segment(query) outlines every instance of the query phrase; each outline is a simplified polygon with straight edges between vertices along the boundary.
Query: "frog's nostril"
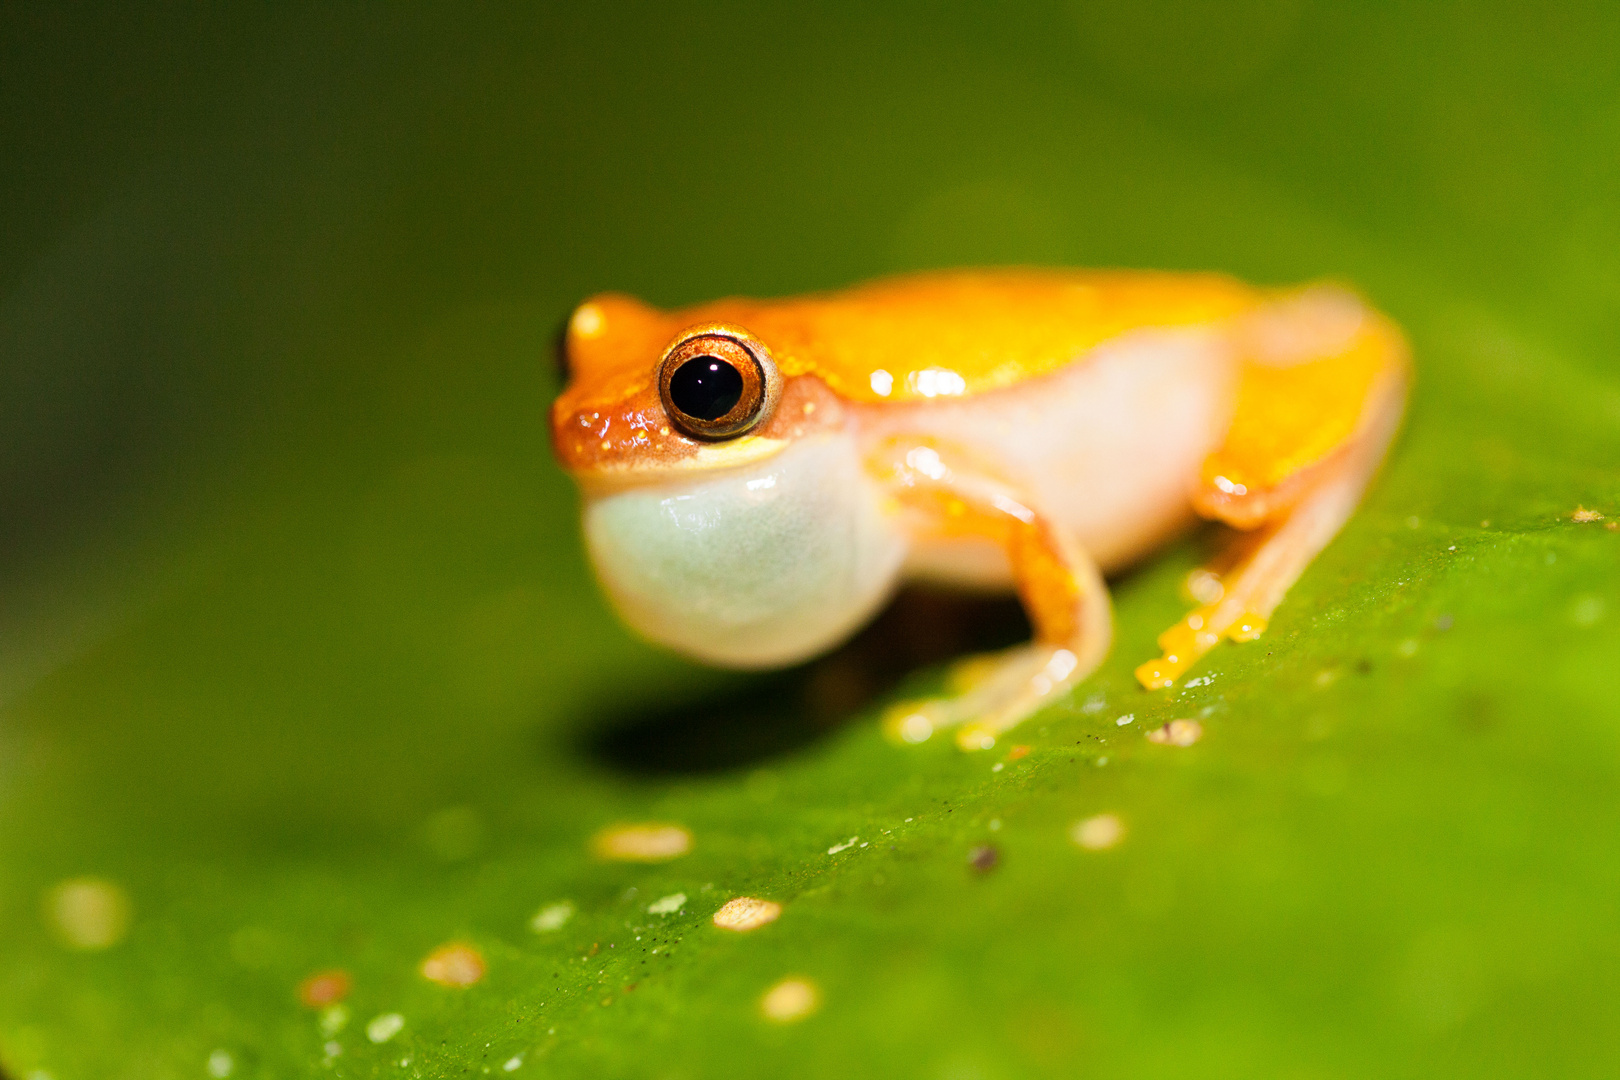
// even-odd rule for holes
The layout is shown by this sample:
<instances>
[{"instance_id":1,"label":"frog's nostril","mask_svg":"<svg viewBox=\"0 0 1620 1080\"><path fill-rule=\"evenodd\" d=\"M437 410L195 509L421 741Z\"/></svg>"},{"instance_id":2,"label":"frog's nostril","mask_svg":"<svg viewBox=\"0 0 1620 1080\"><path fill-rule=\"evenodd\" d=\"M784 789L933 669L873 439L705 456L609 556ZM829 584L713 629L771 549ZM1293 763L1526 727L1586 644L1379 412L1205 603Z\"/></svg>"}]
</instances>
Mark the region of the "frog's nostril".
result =
<instances>
[{"instance_id":1,"label":"frog's nostril","mask_svg":"<svg viewBox=\"0 0 1620 1080\"><path fill-rule=\"evenodd\" d=\"M670 400L681 412L705 421L716 421L732 410L741 399L744 389L744 379L734 366L719 357L704 355L686 361L672 374L669 385Z\"/></svg>"}]
</instances>

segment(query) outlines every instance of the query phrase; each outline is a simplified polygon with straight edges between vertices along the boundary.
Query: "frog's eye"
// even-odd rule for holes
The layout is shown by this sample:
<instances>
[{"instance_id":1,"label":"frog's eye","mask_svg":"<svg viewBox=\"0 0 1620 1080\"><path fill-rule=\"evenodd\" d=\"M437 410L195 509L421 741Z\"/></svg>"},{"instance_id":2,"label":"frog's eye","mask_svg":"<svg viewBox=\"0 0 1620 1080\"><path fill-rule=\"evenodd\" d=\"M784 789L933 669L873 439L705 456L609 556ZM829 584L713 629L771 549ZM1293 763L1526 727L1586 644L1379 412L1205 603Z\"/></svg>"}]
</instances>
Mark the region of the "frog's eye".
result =
<instances>
[{"instance_id":1,"label":"frog's eye","mask_svg":"<svg viewBox=\"0 0 1620 1080\"><path fill-rule=\"evenodd\" d=\"M666 352L659 366L659 387L662 404L674 424L687 434L701 439L725 439L742 435L767 420L780 396L781 377L765 346L744 332L728 327L705 327L684 333Z\"/></svg>"}]
</instances>

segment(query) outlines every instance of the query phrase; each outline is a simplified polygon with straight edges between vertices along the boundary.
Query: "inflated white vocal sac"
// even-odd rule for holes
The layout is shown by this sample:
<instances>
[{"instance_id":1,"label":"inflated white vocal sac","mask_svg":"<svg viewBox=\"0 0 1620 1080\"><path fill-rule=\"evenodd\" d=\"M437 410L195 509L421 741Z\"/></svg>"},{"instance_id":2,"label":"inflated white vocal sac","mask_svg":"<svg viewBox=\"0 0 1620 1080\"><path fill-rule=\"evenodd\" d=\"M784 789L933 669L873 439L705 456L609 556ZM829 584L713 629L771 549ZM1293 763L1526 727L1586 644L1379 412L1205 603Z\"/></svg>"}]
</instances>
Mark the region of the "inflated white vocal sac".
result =
<instances>
[{"instance_id":1,"label":"inflated white vocal sac","mask_svg":"<svg viewBox=\"0 0 1620 1080\"><path fill-rule=\"evenodd\" d=\"M852 438L841 434L804 439L759 464L628 491L587 494L584 521L588 548L601 582L625 621L647 638L708 663L744 668L776 666L809 658L849 636L887 600L905 553L904 540L880 508L878 492L863 470Z\"/></svg>"}]
</instances>

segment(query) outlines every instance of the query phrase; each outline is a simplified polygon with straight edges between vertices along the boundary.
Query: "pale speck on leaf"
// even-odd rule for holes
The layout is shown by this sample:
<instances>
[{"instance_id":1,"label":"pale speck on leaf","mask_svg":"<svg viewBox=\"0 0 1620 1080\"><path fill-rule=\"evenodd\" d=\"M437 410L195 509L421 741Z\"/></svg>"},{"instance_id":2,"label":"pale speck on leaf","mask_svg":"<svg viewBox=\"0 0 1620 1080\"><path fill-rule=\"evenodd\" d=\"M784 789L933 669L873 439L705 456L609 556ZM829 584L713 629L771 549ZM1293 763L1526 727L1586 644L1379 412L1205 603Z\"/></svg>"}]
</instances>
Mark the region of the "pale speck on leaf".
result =
<instances>
[{"instance_id":1,"label":"pale speck on leaf","mask_svg":"<svg viewBox=\"0 0 1620 1080\"><path fill-rule=\"evenodd\" d=\"M69 947L89 951L105 949L118 943L127 933L131 919L131 908L127 896L119 886L101 879L85 877L63 881L50 890L46 895L45 914L49 925Z\"/></svg>"},{"instance_id":2,"label":"pale speck on leaf","mask_svg":"<svg viewBox=\"0 0 1620 1080\"><path fill-rule=\"evenodd\" d=\"M1185 747L1195 744L1202 738L1203 730L1201 723L1193 719L1176 719L1146 733L1148 740L1157 744Z\"/></svg>"},{"instance_id":3,"label":"pale speck on leaf","mask_svg":"<svg viewBox=\"0 0 1620 1080\"><path fill-rule=\"evenodd\" d=\"M319 1015L318 1025L322 1035L327 1038L331 1038L341 1032L347 1025L350 1018L350 1013L347 1007L340 1003L327 1006Z\"/></svg>"},{"instance_id":4,"label":"pale speck on leaf","mask_svg":"<svg viewBox=\"0 0 1620 1080\"><path fill-rule=\"evenodd\" d=\"M821 997L819 989L813 981L803 977L789 977L781 980L768 989L761 999L760 1008L765 1017L773 1022L784 1023L798 1021L812 1014L820 1005Z\"/></svg>"},{"instance_id":5,"label":"pale speck on leaf","mask_svg":"<svg viewBox=\"0 0 1620 1080\"><path fill-rule=\"evenodd\" d=\"M1104 813L1081 820L1071 827L1070 836L1074 843L1087 850L1097 851L1109 849L1117 845L1123 838L1125 831L1124 824L1116 814Z\"/></svg>"},{"instance_id":6,"label":"pale speck on leaf","mask_svg":"<svg viewBox=\"0 0 1620 1080\"><path fill-rule=\"evenodd\" d=\"M298 992L301 1003L310 1008L323 1008L341 1001L348 996L351 989L352 981L348 972L340 969L333 969L315 973L306 978L300 985Z\"/></svg>"},{"instance_id":7,"label":"pale speck on leaf","mask_svg":"<svg viewBox=\"0 0 1620 1080\"><path fill-rule=\"evenodd\" d=\"M366 1027L367 1038L374 1044L385 1043L397 1035L404 1028L405 1020L400 1013L392 1012L379 1015L370 1021ZM329 1053L330 1047L337 1044L328 1043Z\"/></svg>"},{"instance_id":8,"label":"pale speck on leaf","mask_svg":"<svg viewBox=\"0 0 1620 1080\"><path fill-rule=\"evenodd\" d=\"M675 893L663 897L649 905L646 910L649 914L662 915L677 913L687 903L687 896L683 893Z\"/></svg>"},{"instance_id":9,"label":"pale speck on leaf","mask_svg":"<svg viewBox=\"0 0 1620 1080\"><path fill-rule=\"evenodd\" d=\"M591 850L598 858L614 861L657 863L684 856L691 850L693 841L690 831L680 825L657 823L615 825L600 831L591 839Z\"/></svg>"},{"instance_id":10,"label":"pale speck on leaf","mask_svg":"<svg viewBox=\"0 0 1620 1080\"><path fill-rule=\"evenodd\" d=\"M535 914L530 921L530 929L538 933L552 932L558 930L568 922L576 912L576 907L571 901L563 900L546 905Z\"/></svg>"},{"instance_id":11,"label":"pale speck on leaf","mask_svg":"<svg viewBox=\"0 0 1620 1080\"><path fill-rule=\"evenodd\" d=\"M433 951L422 963L420 971L424 978L443 986L460 988L473 985L482 979L487 969L482 955L473 947L460 943L449 943Z\"/></svg>"},{"instance_id":12,"label":"pale speck on leaf","mask_svg":"<svg viewBox=\"0 0 1620 1080\"><path fill-rule=\"evenodd\" d=\"M716 927L739 932L750 931L774 921L780 916L782 909L780 903L751 897L736 897L729 901L713 914L712 921Z\"/></svg>"}]
</instances>

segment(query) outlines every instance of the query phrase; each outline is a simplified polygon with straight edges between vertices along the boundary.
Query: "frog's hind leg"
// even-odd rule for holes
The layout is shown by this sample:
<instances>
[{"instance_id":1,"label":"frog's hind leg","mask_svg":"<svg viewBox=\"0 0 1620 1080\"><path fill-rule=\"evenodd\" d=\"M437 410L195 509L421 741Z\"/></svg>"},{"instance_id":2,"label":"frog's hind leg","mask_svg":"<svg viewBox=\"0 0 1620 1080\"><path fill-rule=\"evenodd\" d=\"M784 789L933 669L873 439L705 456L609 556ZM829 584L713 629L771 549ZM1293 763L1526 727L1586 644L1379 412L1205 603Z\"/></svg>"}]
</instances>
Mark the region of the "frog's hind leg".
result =
<instances>
[{"instance_id":1,"label":"frog's hind leg","mask_svg":"<svg viewBox=\"0 0 1620 1080\"><path fill-rule=\"evenodd\" d=\"M1315 289L1302 292L1265 310L1245 341L1251 352L1240 379L1235 416L1225 444L1207 459L1193 503L1201 514L1253 532L1236 540L1242 553L1232 566L1193 575L1193 590L1203 604L1158 638L1164 655L1137 668L1137 677L1149 690L1169 686L1224 637L1243 642L1258 637L1287 591L1353 512L1398 426L1407 389L1407 347L1394 325L1338 290Z\"/></svg>"},{"instance_id":2,"label":"frog's hind leg","mask_svg":"<svg viewBox=\"0 0 1620 1080\"><path fill-rule=\"evenodd\" d=\"M1112 614L1108 593L1097 565L1060 525L1036 511L1027 500L997 480L971 469L931 440L896 441L879 453L878 472L889 476L892 493L917 532L937 536L979 536L993 540L1005 551L1021 601L1036 631L1032 643L958 663L951 676L951 696L898 704L887 711L883 726L892 737L912 743L926 740L937 730L956 727L958 744L966 750L988 749L1003 734L1061 691L1090 675L1108 653L1112 634Z\"/></svg>"},{"instance_id":3,"label":"frog's hind leg","mask_svg":"<svg viewBox=\"0 0 1620 1080\"><path fill-rule=\"evenodd\" d=\"M1375 455L1370 462L1348 462L1335 476L1313 491L1279 522L1265 526L1249 556L1214 585L1215 598L1192 611L1157 639L1163 655L1136 668L1137 677L1148 690L1170 686L1224 637L1237 641L1255 640L1263 632L1270 617L1294 582L1350 516L1378 459Z\"/></svg>"}]
</instances>

